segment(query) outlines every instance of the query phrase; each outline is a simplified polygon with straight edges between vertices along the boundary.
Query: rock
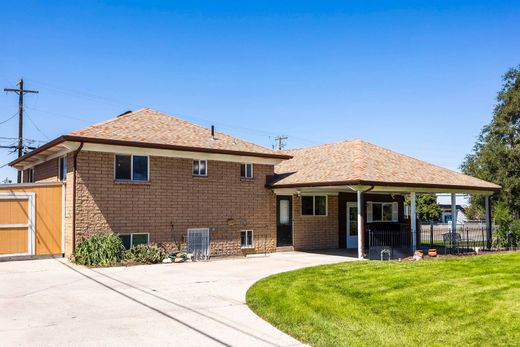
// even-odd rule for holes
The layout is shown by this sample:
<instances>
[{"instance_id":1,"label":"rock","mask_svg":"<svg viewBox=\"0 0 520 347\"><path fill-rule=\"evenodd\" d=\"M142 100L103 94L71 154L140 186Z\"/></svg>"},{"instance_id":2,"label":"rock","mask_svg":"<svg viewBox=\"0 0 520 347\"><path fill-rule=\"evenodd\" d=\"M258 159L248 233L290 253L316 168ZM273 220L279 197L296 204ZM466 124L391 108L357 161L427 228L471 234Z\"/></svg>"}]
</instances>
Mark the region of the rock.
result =
<instances>
[{"instance_id":1,"label":"rock","mask_svg":"<svg viewBox=\"0 0 520 347\"><path fill-rule=\"evenodd\" d=\"M170 258L167 258L163 259L162 263L172 263L172 260Z\"/></svg>"}]
</instances>

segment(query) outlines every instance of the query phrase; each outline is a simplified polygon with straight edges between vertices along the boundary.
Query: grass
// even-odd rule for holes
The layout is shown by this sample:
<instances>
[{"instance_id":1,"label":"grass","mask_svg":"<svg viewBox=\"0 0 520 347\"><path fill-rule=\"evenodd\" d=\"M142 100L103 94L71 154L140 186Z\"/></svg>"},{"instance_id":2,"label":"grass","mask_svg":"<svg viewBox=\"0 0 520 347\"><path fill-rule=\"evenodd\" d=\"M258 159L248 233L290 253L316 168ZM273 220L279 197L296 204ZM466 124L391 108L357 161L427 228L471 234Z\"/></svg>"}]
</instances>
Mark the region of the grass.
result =
<instances>
[{"instance_id":1,"label":"grass","mask_svg":"<svg viewBox=\"0 0 520 347\"><path fill-rule=\"evenodd\" d=\"M416 262L353 262L307 268L275 275L261 280L251 287L247 293L247 303L257 314L277 327L301 341L316 346L417 346L423 344L432 346L451 345L477 346L494 345L518 345L520 338L520 253L503 253L490 255L446 258Z\"/></svg>"}]
</instances>

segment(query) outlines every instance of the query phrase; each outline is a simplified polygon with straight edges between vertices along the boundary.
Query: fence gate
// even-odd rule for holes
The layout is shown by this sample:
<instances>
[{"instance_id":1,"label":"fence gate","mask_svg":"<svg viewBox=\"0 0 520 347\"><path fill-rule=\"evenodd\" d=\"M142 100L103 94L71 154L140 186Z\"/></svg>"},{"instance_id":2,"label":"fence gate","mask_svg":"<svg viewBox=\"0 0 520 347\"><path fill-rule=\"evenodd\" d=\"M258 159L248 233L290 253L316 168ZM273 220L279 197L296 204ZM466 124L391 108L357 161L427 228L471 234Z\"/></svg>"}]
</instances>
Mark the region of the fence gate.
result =
<instances>
[{"instance_id":1,"label":"fence gate","mask_svg":"<svg viewBox=\"0 0 520 347\"><path fill-rule=\"evenodd\" d=\"M193 255L193 259L198 260L208 260L210 255L209 238L209 228L197 228L195 229L188 229L187 234L187 251Z\"/></svg>"},{"instance_id":2,"label":"fence gate","mask_svg":"<svg viewBox=\"0 0 520 347\"><path fill-rule=\"evenodd\" d=\"M63 227L64 191L62 183L33 183L29 184L0 185L0 259L9 259L17 256L50 255L59 255L64 253L63 244Z\"/></svg>"}]
</instances>

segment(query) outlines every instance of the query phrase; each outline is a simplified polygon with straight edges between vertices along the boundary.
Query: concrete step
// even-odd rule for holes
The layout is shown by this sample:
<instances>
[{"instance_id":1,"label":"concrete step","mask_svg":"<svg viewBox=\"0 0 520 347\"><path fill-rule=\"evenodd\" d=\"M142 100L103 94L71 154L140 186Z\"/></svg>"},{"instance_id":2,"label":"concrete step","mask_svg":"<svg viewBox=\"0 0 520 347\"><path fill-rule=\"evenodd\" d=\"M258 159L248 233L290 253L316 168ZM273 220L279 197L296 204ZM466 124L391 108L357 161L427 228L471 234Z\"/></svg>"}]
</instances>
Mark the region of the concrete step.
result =
<instances>
[{"instance_id":1,"label":"concrete step","mask_svg":"<svg viewBox=\"0 0 520 347\"><path fill-rule=\"evenodd\" d=\"M276 249L276 252L289 252L294 251L294 247L292 246L285 246L281 247L277 247Z\"/></svg>"}]
</instances>

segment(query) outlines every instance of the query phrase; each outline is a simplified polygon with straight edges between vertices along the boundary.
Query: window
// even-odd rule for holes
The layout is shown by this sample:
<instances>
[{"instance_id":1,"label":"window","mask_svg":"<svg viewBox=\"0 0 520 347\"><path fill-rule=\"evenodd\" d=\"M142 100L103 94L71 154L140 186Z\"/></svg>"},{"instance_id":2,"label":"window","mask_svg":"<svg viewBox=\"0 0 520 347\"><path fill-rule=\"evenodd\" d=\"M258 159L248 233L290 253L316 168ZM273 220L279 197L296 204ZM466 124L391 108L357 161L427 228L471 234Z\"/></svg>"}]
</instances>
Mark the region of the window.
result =
<instances>
[{"instance_id":1,"label":"window","mask_svg":"<svg viewBox=\"0 0 520 347\"><path fill-rule=\"evenodd\" d=\"M301 196L301 214L304 216L327 216L327 196Z\"/></svg>"},{"instance_id":2,"label":"window","mask_svg":"<svg viewBox=\"0 0 520 347\"><path fill-rule=\"evenodd\" d=\"M193 176L207 176L207 161L205 160L193 160Z\"/></svg>"},{"instance_id":3,"label":"window","mask_svg":"<svg viewBox=\"0 0 520 347\"><path fill-rule=\"evenodd\" d=\"M28 182L30 183L34 183L34 178L35 180L34 173L34 168L30 168L29 170L28 168Z\"/></svg>"},{"instance_id":4,"label":"window","mask_svg":"<svg viewBox=\"0 0 520 347\"><path fill-rule=\"evenodd\" d=\"M123 181L148 181L149 177L149 156L125 155L116 155L115 160L115 179Z\"/></svg>"},{"instance_id":5,"label":"window","mask_svg":"<svg viewBox=\"0 0 520 347\"><path fill-rule=\"evenodd\" d=\"M136 246L140 244L145 244L146 246L149 242L149 234L147 233L132 233L130 234L120 234L118 235L119 237L122 241L125 248L125 249L129 249Z\"/></svg>"},{"instance_id":6,"label":"window","mask_svg":"<svg viewBox=\"0 0 520 347\"><path fill-rule=\"evenodd\" d=\"M251 230L243 230L245 231L241 231L241 247L244 248L252 248L253 246L253 231Z\"/></svg>"},{"instance_id":7,"label":"window","mask_svg":"<svg viewBox=\"0 0 520 347\"><path fill-rule=\"evenodd\" d=\"M394 221L394 207L393 209L394 203L389 202L391 203L371 203L372 207L372 221L375 222L385 222Z\"/></svg>"},{"instance_id":8,"label":"window","mask_svg":"<svg viewBox=\"0 0 520 347\"><path fill-rule=\"evenodd\" d=\"M67 172L67 165L66 156L59 158L58 177L59 181L62 181L66 180Z\"/></svg>"},{"instance_id":9,"label":"window","mask_svg":"<svg viewBox=\"0 0 520 347\"><path fill-rule=\"evenodd\" d=\"M240 174L241 178L253 178L253 164L248 163L246 163L240 165Z\"/></svg>"}]
</instances>

